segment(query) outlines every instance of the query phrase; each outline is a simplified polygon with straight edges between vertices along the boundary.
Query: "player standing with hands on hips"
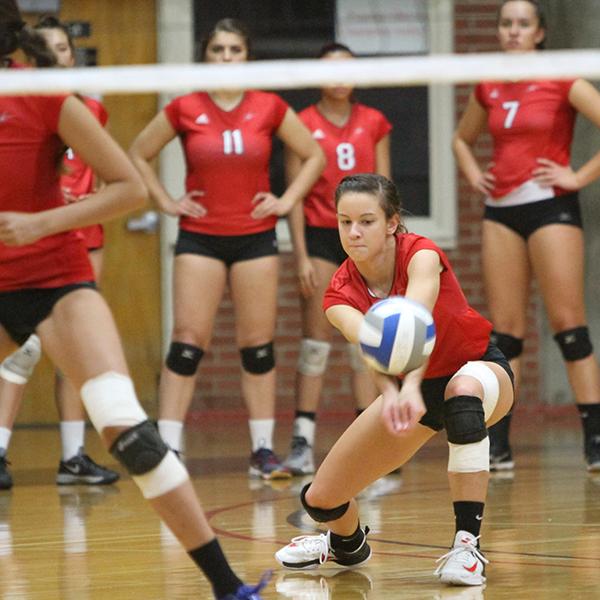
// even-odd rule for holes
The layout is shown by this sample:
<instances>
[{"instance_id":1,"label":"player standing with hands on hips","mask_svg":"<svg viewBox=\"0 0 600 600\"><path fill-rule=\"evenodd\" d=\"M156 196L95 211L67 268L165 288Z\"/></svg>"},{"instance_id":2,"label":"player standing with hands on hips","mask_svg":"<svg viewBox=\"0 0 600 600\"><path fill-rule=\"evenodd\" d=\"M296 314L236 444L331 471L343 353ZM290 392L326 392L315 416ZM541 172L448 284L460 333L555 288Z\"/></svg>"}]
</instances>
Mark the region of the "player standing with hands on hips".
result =
<instances>
[{"instance_id":1,"label":"player standing with hands on hips","mask_svg":"<svg viewBox=\"0 0 600 600\"><path fill-rule=\"evenodd\" d=\"M326 168L303 202L296 204L288 216L299 278L301 295L302 337L296 376L296 409L291 450L284 463L295 476L314 472L314 447L316 414L331 345L332 328L322 311L322 298L333 273L346 258L337 229L337 218L333 201L336 186L345 175L363 172L374 172L390 177L390 137L391 125L382 112L353 100L353 88L342 85L333 85L322 89L320 101L302 111L299 116L323 149L327 160ZM355 345L348 344L349 361L352 369L352 385L358 414L375 399L377 392ZM327 60L346 60L354 56L349 48L341 44L329 43L322 47L318 57ZM286 171L289 179L293 179L301 167L301 160L289 151L286 155Z\"/></svg>"},{"instance_id":2,"label":"player standing with hands on hips","mask_svg":"<svg viewBox=\"0 0 600 600\"><path fill-rule=\"evenodd\" d=\"M473 189L485 194L485 209L482 230L482 261L485 290L494 330L493 339L510 361L518 383L520 374L520 358L526 326L531 275L537 279L554 336L565 362L568 377L583 424L585 457L589 471L600 471L600 372L588 331L584 302L584 245L582 224L577 191L600 177L600 151L575 172L569 164L575 119L578 111L600 128L600 95L588 81L579 79L508 82L487 82L476 85L454 136L453 148L460 168ZM503 51L511 53L527 53L543 47L547 22L538 0L504 0L498 12L498 38ZM490 431L492 470L512 469L514 464L509 442L510 414ZM482 170L471 149L487 123L494 145L492 163Z\"/></svg>"},{"instance_id":3,"label":"player standing with hands on hips","mask_svg":"<svg viewBox=\"0 0 600 600\"><path fill-rule=\"evenodd\" d=\"M486 425L496 422L510 409L513 401L512 372L504 356L490 341L491 324L469 306L444 253L430 239L406 232L400 217L401 204L397 190L391 181L376 174L359 174L343 178L335 194L340 239L348 258L335 273L325 294L323 304L328 320L352 343L357 343L364 314L377 300L399 294L420 303L432 312L436 330L436 344L428 362L400 379L372 371L381 395L347 429L333 447L318 470L313 481L301 491L303 507L315 521L326 524L327 534L298 537L275 554L279 563L290 569L305 568L331 560L345 566L356 566L368 560L371 552L366 539L368 528L361 529L356 495L369 484L407 462L438 431L446 429L449 447L448 475L456 522L456 532L451 551L441 558L437 574L443 582L460 585L482 585L485 581L485 559L479 548L479 539L489 476L489 442Z\"/></svg>"},{"instance_id":4,"label":"player standing with hands on hips","mask_svg":"<svg viewBox=\"0 0 600 600\"><path fill-rule=\"evenodd\" d=\"M227 284L230 288L236 319L236 339L242 363L242 394L249 412L249 425L252 444L249 475L268 479L289 477L290 473L278 460L272 449L275 409L276 379L273 341L276 319L279 262L275 229L278 216L284 215L307 193L325 165L322 152L294 111L277 95L260 91L234 91L197 92L175 99L149 123L134 141L130 153L148 185L151 196L163 212L180 217L180 232L175 250L174 279L174 327L171 344L161 376L159 430L169 446L181 452L183 422L193 395L198 366L210 341L214 319ZM228 64L246 62L251 55L250 38L244 25L233 19L222 19L202 42L202 59L208 63ZM187 166L186 193L179 201L170 197L149 163L169 141L177 136L181 138ZM269 162L274 135L300 157L301 168L279 199L269 191Z\"/></svg>"}]
</instances>

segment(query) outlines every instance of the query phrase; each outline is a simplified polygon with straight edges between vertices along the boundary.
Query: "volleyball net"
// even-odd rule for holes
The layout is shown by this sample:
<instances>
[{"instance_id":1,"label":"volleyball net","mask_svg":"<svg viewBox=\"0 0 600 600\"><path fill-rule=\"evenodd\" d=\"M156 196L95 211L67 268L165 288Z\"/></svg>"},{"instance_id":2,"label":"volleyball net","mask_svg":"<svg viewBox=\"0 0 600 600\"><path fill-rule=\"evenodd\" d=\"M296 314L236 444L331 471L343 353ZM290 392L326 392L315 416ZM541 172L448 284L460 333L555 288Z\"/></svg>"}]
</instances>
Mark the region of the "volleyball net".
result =
<instances>
[{"instance_id":1,"label":"volleyball net","mask_svg":"<svg viewBox=\"0 0 600 600\"><path fill-rule=\"evenodd\" d=\"M360 88L472 83L484 80L554 79L584 77L591 79L600 79L600 50L562 50L520 54L490 53L446 54L348 59L344 61L325 61L316 59L255 61L246 63L216 64L166 64L78 68L74 69L46 69L0 70L0 95L30 94L49 94L75 90L81 93L105 94L120 93L180 92L186 90L270 89L274 90L323 87L337 81Z\"/></svg>"}]
</instances>

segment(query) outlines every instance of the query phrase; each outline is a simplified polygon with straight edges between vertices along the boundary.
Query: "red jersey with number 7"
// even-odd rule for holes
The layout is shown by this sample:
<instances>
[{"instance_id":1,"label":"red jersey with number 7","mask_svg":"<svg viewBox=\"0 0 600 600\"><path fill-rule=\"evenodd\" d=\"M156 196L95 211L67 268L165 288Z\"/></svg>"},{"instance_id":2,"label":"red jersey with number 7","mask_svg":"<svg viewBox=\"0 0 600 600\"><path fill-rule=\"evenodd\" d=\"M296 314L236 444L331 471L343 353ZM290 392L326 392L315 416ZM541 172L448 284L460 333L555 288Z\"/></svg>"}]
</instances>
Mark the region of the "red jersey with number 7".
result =
<instances>
[{"instance_id":1,"label":"red jersey with number 7","mask_svg":"<svg viewBox=\"0 0 600 600\"><path fill-rule=\"evenodd\" d=\"M538 158L546 158L566 167L570 162L570 149L572 141L576 111L569 102L569 92L575 80L558 81L496 82L479 83L474 89L475 97L488 114L488 127L493 139L493 165L491 172L496 176L496 184L490 196L497 198L504 196L533 177L533 171L539 167ZM560 188L555 188L550 197L568 192Z\"/></svg>"},{"instance_id":2,"label":"red jersey with number 7","mask_svg":"<svg viewBox=\"0 0 600 600\"><path fill-rule=\"evenodd\" d=\"M324 151L327 161L325 169L305 199L304 204L305 223L311 226L327 228L337 228L337 219L334 198L335 189L342 178L351 174L374 172L376 168L376 145L392 130L392 125L380 111L358 103L354 103L347 123L341 127L336 125L323 116L316 105L309 106L299 113L299 117L309 129Z\"/></svg>"},{"instance_id":3,"label":"red jersey with number 7","mask_svg":"<svg viewBox=\"0 0 600 600\"><path fill-rule=\"evenodd\" d=\"M200 92L178 97L163 109L169 121L178 134L182 144L187 168L186 192L199 191L203 194L195 199L207 209L207 215L198 218L180 217L180 228L187 231L213 235L245 235L274 229L277 219L276 215L261 219L254 219L251 214L255 206L251 201L258 192L270 191L269 170L273 136L281 124L289 107L285 101L275 94L261 91L247 91L238 105L231 110L226 111L217 106L208 93Z\"/></svg>"},{"instance_id":4,"label":"red jersey with number 7","mask_svg":"<svg viewBox=\"0 0 600 600\"><path fill-rule=\"evenodd\" d=\"M396 254L395 275L390 295L405 295L408 282L408 266L413 256L420 250L432 250L438 253L442 267L439 292L433 311L433 316L436 329L436 341L424 378L435 378L451 375L467 362L480 359L484 354L488 345L492 326L490 322L469 306L445 253L432 241L413 233L396 235ZM378 300L369 290L367 284L351 259L346 259L333 276L329 286L324 295L323 306L325 310L335 305L348 305L364 313Z\"/></svg>"}]
</instances>

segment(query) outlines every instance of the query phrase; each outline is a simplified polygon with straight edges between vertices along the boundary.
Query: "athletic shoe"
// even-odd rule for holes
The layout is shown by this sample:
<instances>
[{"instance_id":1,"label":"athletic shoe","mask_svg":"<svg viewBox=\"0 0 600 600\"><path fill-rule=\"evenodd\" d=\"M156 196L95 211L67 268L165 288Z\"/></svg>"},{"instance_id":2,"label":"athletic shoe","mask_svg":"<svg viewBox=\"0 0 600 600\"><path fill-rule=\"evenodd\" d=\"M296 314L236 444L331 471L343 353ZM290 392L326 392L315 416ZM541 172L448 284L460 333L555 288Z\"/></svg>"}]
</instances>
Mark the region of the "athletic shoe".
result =
<instances>
[{"instance_id":1,"label":"athletic shoe","mask_svg":"<svg viewBox=\"0 0 600 600\"><path fill-rule=\"evenodd\" d=\"M586 440L585 447L585 454L587 465L587 470L590 472L596 472L600 471L600 435L595 435Z\"/></svg>"},{"instance_id":2,"label":"athletic shoe","mask_svg":"<svg viewBox=\"0 0 600 600\"><path fill-rule=\"evenodd\" d=\"M287 479L291 477L290 471L284 466L281 463L275 454L271 449L263 448L259 448L257 451L252 453L250 457L250 464L248 472L251 477L259 477L266 480L277 479Z\"/></svg>"},{"instance_id":3,"label":"athletic shoe","mask_svg":"<svg viewBox=\"0 0 600 600\"><path fill-rule=\"evenodd\" d=\"M267 571L262 577L258 584L253 586L249 585L241 585L234 594L230 594L218 600L261 600L261 597L259 593L269 582L272 575L272 571Z\"/></svg>"},{"instance_id":4,"label":"athletic shoe","mask_svg":"<svg viewBox=\"0 0 600 600\"><path fill-rule=\"evenodd\" d=\"M456 534L453 547L450 551L438 559L436 562L441 563L433 574L438 576L442 582L455 585L461 585L478 586L484 584L486 580L485 573L485 565L489 562L483 555L477 546L477 540L480 539L465 531L458 531Z\"/></svg>"},{"instance_id":5,"label":"athletic shoe","mask_svg":"<svg viewBox=\"0 0 600 600\"><path fill-rule=\"evenodd\" d=\"M79 453L67 461L61 461L56 478L57 485L73 485L77 484L94 485L106 485L114 483L121 477L117 472L97 464L88 456L81 449Z\"/></svg>"},{"instance_id":6,"label":"athletic shoe","mask_svg":"<svg viewBox=\"0 0 600 600\"><path fill-rule=\"evenodd\" d=\"M363 541L357 550L348 553L340 549L333 550L330 544L330 530L325 534L309 536L299 536L292 539L290 543L276 552L275 557L279 564L288 569L303 570L316 568L328 561L334 562L345 567L357 567L367 562L371 556L371 549L366 541L369 528L365 527Z\"/></svg>"},{"instance_id":7,"label":"athletic shoe","mask_svg":"<svg viewBox=\"0 0 600 600\"><path fill-rule=\"evenodd\" d=\"M12 488L13 484L13 480L11 475L8 469L8 466L10 463L3 454L0 458L0 490L8 490Z\"/></svg>"},{"instance_id":8,"label":"athletic shoe","mask_svg":"<svg viewBox=\"0 0 600 600\"><path fill-rule=\"evenodd\" d=\"M502 471L506 471L513 470L515 465L510 448L500 452L493 452L490 449L490 472Z\"/></svg>"},{"instance_id":9,"label":"athletic shoe","mask_svg":"<svg viewBox=\"0 0 600 600\"><path fill-rule=\"evenodd\" d=\"M312 446L308 444L306 438L301 436L293 436L291 444L291 451L282 464L289 469L294 476L300 476L314 473L315 469L313 451Z\"/></svg>"}]
</instances>

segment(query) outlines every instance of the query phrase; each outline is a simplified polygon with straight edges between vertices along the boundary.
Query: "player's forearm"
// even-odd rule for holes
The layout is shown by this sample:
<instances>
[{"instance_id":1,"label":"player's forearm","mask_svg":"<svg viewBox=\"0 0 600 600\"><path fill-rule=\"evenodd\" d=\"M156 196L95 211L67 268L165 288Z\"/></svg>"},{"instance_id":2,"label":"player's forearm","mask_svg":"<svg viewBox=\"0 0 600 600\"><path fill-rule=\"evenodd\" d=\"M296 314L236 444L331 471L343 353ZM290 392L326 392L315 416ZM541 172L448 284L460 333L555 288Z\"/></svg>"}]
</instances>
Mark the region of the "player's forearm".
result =
<instances>
[{"instance_id":1,"label":"player's forearm","mask_svg":"<svg viewBox=\"0 0 600 600\"><path fill-rule=\"evenodd\" d=\"M131 159L137 169L141 175L148 189L151 200L159 210L164 211L166 207L172 200L170 196L160 181L154 170L147 160L133 152L130 152Z\"/></svg>"},{"instance_id":2,"label":"player's forearm","mask_svg":"<svg viewBox=\"0 0 600 600\"><path fill-rule=\"evenodd\" d=\"M290 184L280 199L285 202L289 202L292 207L307 195L310 190L321 174L326 164L325 157L320 147L317 152L308 157L302 164L301 168L297 175Z\"/></svg>"}]
</instances>

